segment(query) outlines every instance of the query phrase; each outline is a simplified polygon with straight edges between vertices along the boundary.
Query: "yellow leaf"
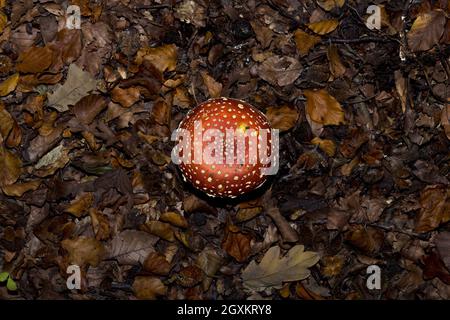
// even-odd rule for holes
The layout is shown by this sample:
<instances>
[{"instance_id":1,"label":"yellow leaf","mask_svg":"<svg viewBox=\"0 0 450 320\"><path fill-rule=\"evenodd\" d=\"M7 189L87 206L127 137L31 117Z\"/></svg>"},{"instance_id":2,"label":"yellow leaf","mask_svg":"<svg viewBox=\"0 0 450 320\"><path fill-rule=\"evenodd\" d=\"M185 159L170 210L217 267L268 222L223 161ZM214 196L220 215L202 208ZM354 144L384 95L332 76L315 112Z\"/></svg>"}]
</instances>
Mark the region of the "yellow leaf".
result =
<instances>
[{"instance_id":1,"label":"yellow leaf","mask_svg":"<svg viewBox=\"0 0 450 320\"><path fill-rule=\"evenodd\" d=\"M0 33L2 33L8 22L8 18L7 18L6 14L1 11L0 12Z\"/></svg>"},{"instance_id":2,"label":"yellow leaf","mask_svg":"<svg viewBox=\"0 0 450 320\"><path fill-rule=\"evenodd\" d=\"M318 145L320 149L326 153L327 153L327 155L331 157L334 156L336 149L335 143L331 140L327 139L322 139L318 137L315 137L311 142L316 145Z\"/></svg>"},{"instance_id":3,"label":"yellow leaf","mask_svg":"<svg viewBox=\"0 0 450 320\"><path fill-rule=\"evenodd\" d=\"M309 50L312 48L321 41L321 38L317 36L311 35L307 33L300 29L298 29L294 34L296 46L299 52L302 56L308 54Z\"/></svg>"},{"instance_id":4,"label":"yellow leaf","mask_svg":"<svg viewBox=\"0 0 450 320\"><path fill-rule=\"evenodd\" d=\"M95 239L81 236L75 239L66 239L61 242L62 247L68 252L68 263L77 265L81 267L81 268L87 265L97 266L100 261L104 258L105 254L105 249L102 243Z\"/></svg>"},{"instance_id":5,"label":"yellow leaf","mask_svg":"<svg viewBox=\"0 0 450 320\"><path fill-rule=\"evenodd\" d=\"M346 70L346 67L342 64L337 47L335 45L331 45L328 49L327 54L330 66L330 71L332 75L336 78L338 78L344 74Z\"/></svg>"},{"instance_id":6,"label":"yellow leaf","mask_svg":"<svg viewBox=\"0 0 450 320\"><path fill-rule=\"evenodd\" d=\"M341 106L337 100L333 97L324 89L318 90L304 90L304 94L307 99L306 106L306 111L310 118L313 121L323 125L338 125L345 122L344 117L344 113Z\"/></svg>"},{"instance_id":7,"label":"yellow leaf","mask_svg":"<svg viewBox=\"0 0 450 320\"><path fill-rule=\"evenodd\" d=\"M323 35L327 34L335 30L339 24L339 21L336 19L332 19L328 20L325 20L313 23L308 24L308 28L318 34Z\"/></svg>"},{"instance_id":8,"label":"yellow leaf","mask_svg":"<svg viewBox=\"0 0 450 320\"><path fill-rule=\"evenodd\" d=\"M272 127L281 131L286 131L294 127L297 122L299 115L296 109L288 106L284 106L280 107L269 107L267 110L266 115Z\"/></svg>"},{"instance_id":9,"label":"yellow leaf","mask_svg":"<svg viewBox=\"0 0 450 320\"><path fill-rule=\"evenodd\" d=\"M19 74L17 73L8 78L0 84L0 96L5 96L14 91L17 85L19 78Z\"/></svg>"},{"instance_id":10,"label":"yellow leaf","mask_svg":"<svg viewBox=\"0 0 450 320\"><path fill-rule=\"evenodd\" d=\"M69 207L67 207L64 211L72 214L77 217L80 217L87 214L89 209L92 205L94 199L93 194L89 192L90 193L85 193L81 195L77 196L77 198L70 203Z\"/></svg>"}]
</instances>

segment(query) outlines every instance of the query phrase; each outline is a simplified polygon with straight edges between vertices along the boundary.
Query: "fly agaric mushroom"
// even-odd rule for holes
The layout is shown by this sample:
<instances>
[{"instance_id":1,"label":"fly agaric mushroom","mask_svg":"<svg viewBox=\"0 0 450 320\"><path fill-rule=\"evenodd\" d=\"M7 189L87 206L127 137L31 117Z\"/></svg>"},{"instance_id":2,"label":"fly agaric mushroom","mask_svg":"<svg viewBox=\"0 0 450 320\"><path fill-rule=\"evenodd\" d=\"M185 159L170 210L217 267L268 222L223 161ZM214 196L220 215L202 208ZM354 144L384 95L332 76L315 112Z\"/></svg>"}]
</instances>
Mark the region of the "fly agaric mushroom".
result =
<instances>
[{"instance_id":1,"label":"fly agaric mushroom","mask_svg":"<svg viewBox=\"0 0 450 320\"><path fill-rule=\"evenodd\" d=\"M267 179L267 175L275 174L278 169L278 130L272 129L265 115L249 104L243 101L229 98L216 98L203 102L188 113L172 136L172 140L177 140L181 142L172 150L172 159L180 168L184 181L188 180L191 184L211 197L234 198L256 189L263 185Z\"/></svg>"}]
</instances>

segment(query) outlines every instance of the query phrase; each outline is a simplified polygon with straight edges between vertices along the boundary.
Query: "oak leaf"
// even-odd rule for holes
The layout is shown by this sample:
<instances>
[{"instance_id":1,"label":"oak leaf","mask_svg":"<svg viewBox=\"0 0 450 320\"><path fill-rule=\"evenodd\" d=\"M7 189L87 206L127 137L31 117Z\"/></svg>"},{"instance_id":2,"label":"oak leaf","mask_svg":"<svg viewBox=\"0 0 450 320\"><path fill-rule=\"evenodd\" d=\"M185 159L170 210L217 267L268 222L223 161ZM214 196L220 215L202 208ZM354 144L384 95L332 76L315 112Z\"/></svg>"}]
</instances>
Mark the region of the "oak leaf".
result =
<instances>
[{"instance_id":1,"label":"oak leaf","mask_svg":"<svg viewBox=\"0 0 450 320\"><path fill-rule=\"evenodd\" d=\"M246 267L242 273L243 284L247 288L254 291L262 291L271 288L281 288L284 281L286 282L302 280L310 276L310 272L309 268L316 264L319 260L319 256L316 252L304 251L304 245L296 245L288 251L286 255L282 257L278 246L272 247L268 250L259 264L253 261Z\"/></svg>"}]
</instances>

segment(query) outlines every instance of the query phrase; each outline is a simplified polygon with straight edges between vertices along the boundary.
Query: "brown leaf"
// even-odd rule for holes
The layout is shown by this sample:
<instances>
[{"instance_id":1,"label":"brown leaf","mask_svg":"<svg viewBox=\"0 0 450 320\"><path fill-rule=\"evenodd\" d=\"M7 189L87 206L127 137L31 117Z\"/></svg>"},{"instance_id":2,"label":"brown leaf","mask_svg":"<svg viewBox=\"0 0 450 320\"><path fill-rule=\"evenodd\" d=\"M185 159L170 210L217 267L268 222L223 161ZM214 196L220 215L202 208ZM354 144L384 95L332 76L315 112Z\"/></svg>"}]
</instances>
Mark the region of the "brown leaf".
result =
<instances>
[{"instance_id":1,"label":"brown leaf","mask_svg":"<svg viewBox=\"0 0 450 320\"><path fill-rule=\"evenodd\" d=\"M289 130L295 126L299 118L299 114L296 109L288 106L284 106L280 107L269 107L266 112L266 115L272 127L273 128L278 129L283 132Z\"/></svg>"},{"instance_id":2,"label":"brown leaf","mask_svg":"<svg viewBox=\"0 0 450 320\"><path fill-rule=\"evenodd\" d=\"M196 285L203 280L204 276L203 270L196 266L189 266L184 268L177 274L176 279L178 284L184 287L188 287L188 288L192 287Z\"/></svg>"},{"instance_id":3,"label":"brown leaf","mask_svg":"<svg viewBox=\"0 0 450 320\"><path fill-rule=\"evenodd\" d=\"M1 187L3 191L6 195L16 197L20 197L25 193L32 190L36 190L39 186L41 182L38 180L33 180L35 181L30 181L22 183L17 183L10 185Z\"/></svg>"},{"instance_id":4,"label":"brown leaf","mask_svg":"<svg viewBox=\"0 0 450 320\"><path fill-rule=\"evenodd\" d=\"M13 91L14 91L16 87L19 80L19 75L20 74L16 73L0 83L0 96L5 96L9 94Z\"/></svg>"},{"instance_id":5,"label":"brown leaf","mask_svg":"<svg viewBox=\"0 0 450 320\"><path fill-rule=\"evenodd\" d=\"M135 63L139 65L143 63L144 60L146 60L153 64L160 72L170 71L174 71L176 67L177 61L177 47L173 44L169 44L158 47L152 48L147 48L141 49L137 52Z\"/></svg>"},{"instance_id":6,"label":"brown leaf","mask_svg":"<svg viewBox=\"0 0 450 320\"><path fill-rule=\"evenodd\" d=\"M423 258L424 269L423 273L423 277L425 280L429 280L433 279L437 277L443 282L448 285L450 285L450 273L446 268L444 264L437 254L434 252L429 255Z\"/></svg>"},{"instance_id":7,"label":"brown leaf","mask_svg":"<svg viewBox=\"0 0 450 320\"><path fill-rule=\"evenodd\" d=\"M222 247L225 251L239 262L244 262L248 257L250 253L250 247L251 237L247 234L242 233L240 229L233 225L229 224L225 229L225 235L222 241Z\"/></svg>"},{"instance_id":8,"label":"brown leaf","mask_svg":"<svg viewBox=\"0 0 450 320\"><path fill-rule=\"evenodd\" d=\"M343 257L339 256L335 255L337 256L329 256L322 258L323 264L322 274L328 277L333 277L338 276L341 272L344 265L344 261Z\"/></svg>"},{"instance_id":9,"label":"brown leaf","mask_svg":"<svg viewBox=\"0 0 450 320\"><path fill-rule=\"evenodd\" d=\"M190 108L192 104L192 101L185 87L180 86L175 89L175 92L173 98L173 104L174 106L178 106L182 108Z\"/></svg>"},{"instance_id":10,"label":"brown leaf","mask_svg":"<svg viewBox=\"0 0 450 320\"><path fill-rule=\"evenodd\" d=\"M344 113L341 106L337 100L329 94L326 90L322 89L318 90L311 90L307 89L309 90L304 90L304 94L307 99L306 106L306 111L312 121L325 125L338 125L345 122L344 117Z\"/></svg>"},{"instance_id":11,"label":"brown leaf","mask_svg":"<svg viewBox=\"0 0 450 320\"><path fill-rule=\"evenodd\" d=\"M336 78L338 78L342 76L346 72L346 68L342 63L339 54L337 46L333 45L330 45L327 51L327 56L329 61L331 74Z\"/></svg>"},{"instance_id":12,"label":"brown leaf","mask_svg":"<svg viewBox=\"0 0 450 320\"><path fill-rule=\"evenodd\" d=\"M89 212L94 233L97 240L105 240L109 238L111 230L108 218L98 210L94 208L89 208Z\"/></svg>"},{"instance_id":13,"label":"brown leaf","mask_svg":"<svg viewBox=\"0 0 450 320\"><path fill-rule=\"evenodd\" d=\"M419 15L414 22L410 30L407 35L408 45L414 52L421 51L425 51L431 49L434 45L438 43L444 31L444 28L446 21L445 13L441 10L433 10L433 11L421 13Z\"/></svg>"},{"instance_id":14,"label":"brown leaf","mask_svg":"<svg viewBox=\"0 0 450 320\"><path fill-rule=\"evenodd\" d=\"M111 97L113 101L118 103L123 106L123 107L128 108L130 107L140 99L140 91L139 89L135 87L131 87L124 89L121 88L117 86L111 91Z\"/></svg>"},{"instance_id":15,"label":"brown leaf","mask_svg":"<svg viewBox=\"0 0 450 320\"><path fill-rule=\"evenodd\" d=\"M14 124L14 120L10 114L6 109L3 103L3 102L0 101L0 136L2 136L4 140L5 139L7 138Z\"/></svg>"},{"instance_id":16,"label":"brown leaf","mask_svg":"<svg viewBox=\"0 0 450 320\"><path fill-rule=\"evenodd\" d=\"M450 104L449 102L446 107L445 105L444 107L441 114L441 124L443 127L446 135L449 140L450 140ZM450 102L450 100L448 101Z\"/></svg>"},{"instance_id":17,"label":"brown leaf","mask_svg":"<svg viewBox=\"0 0 450 320\"><path fill-rule=\"evenodd\" d=\"M160 217L160 221L167 222L177 227L183 228L187 228L188 226L187 220L183 216L178 213L174 212L164 212L166 213L162 213Z\"/></svg>"},{"instance_id":18,"label":"brown leaf","mask_svg":"<svg viewBox=\"0 0 450 320\"><path fill-rule=\"evenodd\" d=\"M19 177L22 171L22 163L19 157L2 146L0 144L0 187L8 186L15 183Z\"/></svg>"},{"instance_id":19,"label":"brown leaf","mask_svg":"<svg viewBox=\"0 0 450 320\"><path fill-rule=\"evenodd\" d=\"M302 71L302 66L298 60L291 57L285 56L272 56L265 60L258 68L258 73L261 78L266 81L273 85L284 86L292 84L300 75Z\"/></svg>"},{"instance_id":20,"label":"brown leaf","mask_svg":"<svg viewBox=\"0 0 450 320\"><path fill-rule=\"evenodd\" d=\"M20 55L18 59L18 62L16 66L16 70L22 73L37 73L42 72L49 68L53 61L53 52L48 45L44 47L33 47L28 50Z\"/></svg>"},{"instance_id":21,"label":"brown leaf","mask_svg":"<svg viewBox=\"0 0 450 320\"><path fill-rule=\"evenodd\" d=\"M346 240L356 247L362 251L367 254L373 254L379 251L383 244L384 240L384 236L383 232L377 229L370 227L365 227L361 225L356 225L351 227L350 231L346 232Z\"/></svg>"},{"instance_id":22,"label":"brown leaf","mask_svg":"<svg viewBox=\"0 0 450 320\"><path fill-rule=\"evenodd\" d=\"M81 268L88 265L97 266L99 262L103 259L105 254L105 250L102 243L95 239L82 236L72 240L70 239L63 240L61 244L64 249L68 251L68 263L77 265L81 267Z\"/></svg>"},{"instance_id":23,"label":"brown leaf","mask_svg":"<svg viewBox=\"0 0 450 320\"><path fill-rule=\"evenodd\" d=\"M328 156L333 157L336 151L336 147L334 142L332 140L326 139L322 139L318 137L316 137L310 142L312 143L319 146L320 149L325 152Z\"/></svg>"},{"instance_id":24,"label":"brown leaf","mask_svg":"<svg viewBox=\"0 0 450 320\"><path fill-rule=\"evenodd\" d=\"M321 38L317 36L309 34L300 29L297 29L294 34L294 38L295 40L296 46L300 54L303 56L307 55L311 48L312 48L321 41Z\"/></svg>"},{"instance_id":25,"label":"brown leaf","mask_svg":"<svg viewBox=\"0 0 450 320\"><path fill-rule=\"evenodd\" d=\"M163 125L168 125L170 121L171 111L169 104L165 101L161 99L156 101L152 109L152 114L153 118L158 124Z\"/></svg>"},{"instance_id":26,"label":"brown leaf","mask_svg":"<svg viewBox=\"0 0 450 320\"><path fill-rule=\"evenodd\" d=\"M220 97L222 90L222 84L218 82L212 77L205 72L201 72L201 75L203 79L204 83L207 88L209 95L211 98L215 98Z\"/></svg>"},{"instance_id":27,"label":"brown leaf","mask_svg":"<svg viewBox=\"0 0 450 320\"><path fill-rule=\"evenodd\" d=\"M160 275L168 275L172 267L170 263L167 261L165 256L160 254L160 253L155 252L151 252L145 260L143 264L143 269L148 272Z\"/></svg>"},{"instance_id":28,"label":"brown leaf","mask_svg":"<svg viewBox=\"0 0 450 320\"><path fill-rule=\"evenodd\" d=\"M116 259L121 264L125 264L136 265L140 263L143 263L148 256L150 252L154 252L154 246L158 239L154 236L151 235L146 232L134 230L125 230L114 237L107 247L108 257L110 259Z\"/></svg>"},{"instance_id":29,"label":"brown leaf","mask_svg":"<svg viewBox=\"0 0 450 320\"><path fill-rule=\"evenodd\" d=\"M260 206L255 207L241 208L240 208L236 214L236 220L239 222L249 221L257 216L262 212L262 207Z\"/></svg>"},{"instance_id":30,"label":"brown leaf","mask_svg":"<svg viewBox=\"0 0 450 320\"><path fill-rule=\"evenodd\" d=\"M99 95L93 95L93 94L85 97L78 101L73 107L73 111L75 115L80 121L82 123L87 125L91 123L100 112L107 106L107 102L105 98Z\"/></svg>"},{"instance_id":31,"label":"brown leaf","mask_svg":"<svg viewBox=\"0 0 450 320\"><path fill-rule=\"evenodd\" d=\"M320 35L324 35L329 33L335 30L339 24L339 21L336 19L331 19L329 20L323 20L318 22L310 23L307 25L309 29Z\"/></svg>"},{"instance_id":32,"label":"brown leaf","mask_svg":"<svg viewBox=\"0 0 450 320\"><path fill-rule=\"evenodd\" d=\"M430 231L435 229L442 223L444 223L450 220L450 189L440 185L433 185L425 188L420 195L420 203L421 209L417 217L415 227L415 231L421 233Z\"/></svg>"},{"instance_id":33,"label":"brown leaf","mask_svg":"<svg viewBox=\"0 0 450 320\"><path fill-rule=\"evenodd\" d=\"M167 223L162 222L158 221L148 221L143 226L143 230L155 235L163 239L171 242L175 241L175 235L172 227Z\"/></svg>"},{"instance_id":34,"label":"brown leaf","mask_svg":"<svg viewBox=\"0 0 450 320\"><path fill-rule=\"evenodd\" d=\"M70 29L64 28L57 33L55 44L61 51L61 56L62 60L65 64L69 64L73 62L80 57L82 48L81 30L77 29Z\"/></svg>"},{"instance_id":35,"label":"brown leaf","mask_svg":"<svg viewBox=\"0 0 450 320\"><path fill-rule=\"evenodd\" d=\"M320 7L327 11L331 11L336 8L340 8L345 4L345 0L318 0L317 3Z\"/></svg>"},{"instance_id":36,"label":"brown leaf","mask_svg":"<svg viewBox=\"0 0 450 320\"><path fill-rule=\"evenodd\" d=\"M167 289L160 279L155 277L141 276L137 276L133 283L133 291L135 295L138 299L149 300L155 300L159 296L163 296L167 294Z\"/></svg>"},{"instance_id":37,"label":"brown leaf","mask_svg":"<svg viewBox=\"0 0 450 320\"><path fill-rule=\"evenodd\" d=\"M442 260L446 266L449 271L450 269L450 232L444 232L446 231L439 233L435 239L436 246L438 250L440 256Z\"/></svg>"}]
</instances>

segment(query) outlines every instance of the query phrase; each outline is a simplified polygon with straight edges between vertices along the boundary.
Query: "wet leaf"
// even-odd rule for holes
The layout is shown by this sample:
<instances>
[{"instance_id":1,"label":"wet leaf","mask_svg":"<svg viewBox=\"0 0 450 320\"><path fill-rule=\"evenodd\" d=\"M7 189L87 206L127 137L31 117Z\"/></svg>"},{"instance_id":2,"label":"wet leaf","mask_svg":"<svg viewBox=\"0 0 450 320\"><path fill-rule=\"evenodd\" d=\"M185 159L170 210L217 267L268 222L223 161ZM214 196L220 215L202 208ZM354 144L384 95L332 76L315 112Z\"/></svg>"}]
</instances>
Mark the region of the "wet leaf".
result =
<instances>
[{"instance_id":1,"label":"wet leaf","mask_svg":"<svg viewBox=\"0 0 450 320\"><path fill-rule=\"evenodd\" d=\"M16 283L10 276L7 281L7 285L6 285L8 290L11 291L17 291L18 288Z\"/></svg>"},{"instance_id":2,"label":"wet leaf","mask_svg":"<svg viewBox=\"0 0 450 320\"><path fill-rule=\"evenodd\" d=\"M297 281L309 277L310 273L309 268L316 264L319 260L319 256L316 252L304 251L304 245L296 245L288 251L285 256L281 256L279 247L275 246L270 248L265 254L259 265L254 260L246 267L242 273L243 284L247 288L253 291L260 291L272 288L281 288L284 282Z\"/></svg>"}]
</instances>

